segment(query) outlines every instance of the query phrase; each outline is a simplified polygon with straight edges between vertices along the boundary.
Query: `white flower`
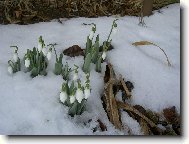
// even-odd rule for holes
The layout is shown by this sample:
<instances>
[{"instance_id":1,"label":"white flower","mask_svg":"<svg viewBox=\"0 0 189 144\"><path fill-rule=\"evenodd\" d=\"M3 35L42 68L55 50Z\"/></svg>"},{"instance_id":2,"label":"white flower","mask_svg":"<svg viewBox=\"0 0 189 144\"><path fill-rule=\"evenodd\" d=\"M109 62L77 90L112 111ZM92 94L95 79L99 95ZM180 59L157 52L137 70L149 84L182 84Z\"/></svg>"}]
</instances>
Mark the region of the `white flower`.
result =
<instances>
[{"instance_id":1,"label":"white flower","mask_svg":"<svg viewBox=\"0 0 189 144\"><path fill-rule=\"evenodd\" d=\"M42 44L40 43L38 43L38 51L41 52L42 50Z\"/></svg>"},{"instance_id":2,"label":"white flower","mask_svg":"<svg viewBox=\"0 0 189 144\"><path fill-rule=\"evenodd\" d=\"M77 89L76 94L76 98L79 103L81 103L81 102L84 97L83 93L81 89Z\"/></svg>"},{"instance_id":3,"label":"white flower","mask_svg":"<svg viewBox=\"0 0 189 144\"><path fill-rule=\"evenodd\" d=\"M75 95L71 95L73 96L70 96L70 102L71 104L75 102L76 99Z\"/></svg>"},{"instance_id":4,"label":"white flower","mask_svg":"<svg viewBox=\"0 0 189 144\"><path fill-rule=\"evenodd\" d=\"M52 52L50 51L48 51L47 55L47 59L50 60L52 55Z\"/></svg>"},{"instance_id":5,"label":"white flower","mask_svg":"<svg viewBox=\"0 0 189 144\"><path fill-rule=\"evenodd\" d=\"M60 100L63 104L67 99L67 93L65 92L60 92Z\"/></svg>"},{"instance_id":6,"label":"white flower","mask_svg":"<svg viewBox=\"0 0 189 144\"><path fill-rule=\"evenodd\" d=\"M91 31L89 37L89 39L93 40L92 39L94 36L94 31Z\"/></svg>"},{"instance_id":7,"label":"white flower","mask_svg":"<svg viewBox=\"0 0 189 144\"><path fill-rule=\"evenodd\" d=\"M90 89L86 89L84 90L85 98L85 99L89 99L88 98L90 95Z\"/></svg>"},{"instance_id":8,"label":"white flower","mask_svg":"<svg viewBox=\"0 0 189 144\"><path fill-rule=\"evenodd\" d=\"M13 74L13 70L11 66L8 66L8 70L9 74Z\"/></svg>"},{"instance_id":9,"label":"white flower","mask_svg":"<svg viewBox=\"0 0 189 144\"><path fill-rule=\"evenodd\" d=\"M76 73L74 73L73 78L73 79L75 82L78 78L78 74Z\"/></svg>"},{"instance_id":10,"label":"white flower","mask_svg":"<svg viewBox=\"0 0 189 144\"><path fill-rule=\"evenodd\" d=\"M27 69L30 65L30 61L29 58L26 58L25 61L25 65Z\"/></svg>"},{"instance_id":11,"label":"white flower","mask_svg":"<svg viewBox=\"0 0 189 144\"><path fill-rule=\"evenodd\" d=\"M112 31L112 33L114 36L117 32L117 27L114 27Z\"/></svg>"},{"instance_id":12,"label":"white flower","mask_svg":"<svg viewBox=\"0 0 189 144\"><path fill-rule=\"evenodd\" d=\"M47 54L47 50L44 46L44 48L42 48L42 51L45 57Z\"/></svg>"},{"instance_id":13,"label":"white flower","mask_svg":"<svg viewBox=\"0 0 189 144\"><path fill-rule=\"evenodd\" d=\"M15 53L14 52L13 57L14 62L17 62L18 60L18 55L19 54Z\"/></svg>"},{"instance_id":14,"label":"white flower","mask_svg":"<svg viewBox=\"0 0 189 144\"><path fill-rule=\"evenodd\" d=\"M106 52L103 52L102 57L103 60L105 60L106 56Z\"/></svg>"}]
</instances>

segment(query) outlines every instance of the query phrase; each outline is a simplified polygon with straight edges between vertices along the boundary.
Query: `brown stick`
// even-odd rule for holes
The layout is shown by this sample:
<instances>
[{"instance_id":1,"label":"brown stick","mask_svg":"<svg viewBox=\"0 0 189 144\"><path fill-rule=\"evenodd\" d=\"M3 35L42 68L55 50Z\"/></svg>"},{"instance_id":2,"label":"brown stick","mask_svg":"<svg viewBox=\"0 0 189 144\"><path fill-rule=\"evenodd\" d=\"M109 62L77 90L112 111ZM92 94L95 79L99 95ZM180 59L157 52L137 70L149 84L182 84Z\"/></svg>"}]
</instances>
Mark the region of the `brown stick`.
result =
<instances>
[{"instance_id":1,"label":"brown stick","mask_svg":"<svg viewBox=\"0 0 189 144\"><path fill-rule=\"evenodd\" d=\"M120 81L124 89L126 94L128 97L129 98L133 97L132 96L125 83L121 75L120 77Z\"/></svg>"},{"instance_id":2,"label":"brown stick","mask_svg":"<svg viewBox=\"0 0 189 144\"><path fill-rule=\"evenodd\" d=\"M124 109L128 111L132 112L136 114L146 121L152 128L156 128L159 133L161 134L161 130L156 126L156 124L149 119L136 109L130 105L129 104L118 101L117 100L117 104L118 108Z\"/></svg>"},{"instance_id":3,"label":"brown stick","mask_svg":"<svg viewBox=\"0 0 189 144\"><path fill-rule=\"evenodd\" d=\"M121 125L119 113L117 105L113 91L113 86L117 81L116 77L114 76L114 72L111 64L108 64L106 68L106 73L104 74L107 74L109 78L106 78L106 81L104 89L104 101L106 105L106 111L110 120L116 128L121 129L122 126Z\"/></svg>"}]
</instances>

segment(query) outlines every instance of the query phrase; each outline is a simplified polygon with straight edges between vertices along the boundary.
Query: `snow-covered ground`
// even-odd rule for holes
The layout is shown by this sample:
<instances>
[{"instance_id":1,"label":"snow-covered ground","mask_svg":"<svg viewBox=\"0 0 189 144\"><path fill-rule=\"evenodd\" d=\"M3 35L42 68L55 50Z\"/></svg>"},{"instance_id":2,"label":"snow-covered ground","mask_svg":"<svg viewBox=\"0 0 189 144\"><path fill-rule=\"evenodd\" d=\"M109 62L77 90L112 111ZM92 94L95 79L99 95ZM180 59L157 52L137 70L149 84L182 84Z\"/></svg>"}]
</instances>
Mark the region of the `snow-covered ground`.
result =
<instances>
[{"instance_id":1,"label":"snow-covered ground","mask_svg":"<svg viewBox=\"0 0 189 144\"><path fill-rule=\"evenodd\" d=\"M117 131L109 121L101 103L100 95L103 91L103 77L105 69L105 62L103 65L103 72L100 74L95 72L94 68L91 68L91 81L92 93L87 102L87 110L80 116L76 116L72 118L67 114L68 108L62 105L59 101L59 93L63 80L61 76L57 76L53 73L55 58L54 56L48 67L48 76L38 76L32 79L29 74L22 71L10 76L7 71L7 61L12 58L13 50L9 47L16 44L19 48L19 57L22 59L27 49L31 49L37 45L38 38L41 34L47 44L56 42L58 44L56 47L58 53L67 48L76 44L85 49L86 36L90 33L91 25L81 25L84 23L95 23L97 26L96 34L100 34L100 44L106 39L110 30L112 22L116 17L100 17L98 18L86 18L62 19L62 24L55 20L51 22L46 22L28 25L0 25L0 134L15 135L13 134L58 135L116 135L128 134L127 131ZM180 4L175 4L165 8L161 9L161 13L156 11L152 16L143 18L147 27L142 27L138 25L138 17L119 17L118 23L118 31L113 39L112 44L116 48L107 53L107 60L113 64L116 74L121 74L126 80L130 80L134 84L133 97L130 104L138 104L148 109L159 112L165 107L174 106L180 111ZM165 56L156 46L140 46L136 47L132 45L133 42L145 40L155 43L165 50L170 60L172 66L168 68ZM125 113L121 119L125 119L124 123L130 128L135 135L142 134L139 124ZM68 62L71 67L76 63L81 69L83 62L83 56L72 58L64 55L63 63ZM100 119L107 127L107 131L103 132L96 131L94 134L92 129L96 126L96 119ZM83 124L92 118L92 122L88 125Z\"/></svg>"}]
</instances>

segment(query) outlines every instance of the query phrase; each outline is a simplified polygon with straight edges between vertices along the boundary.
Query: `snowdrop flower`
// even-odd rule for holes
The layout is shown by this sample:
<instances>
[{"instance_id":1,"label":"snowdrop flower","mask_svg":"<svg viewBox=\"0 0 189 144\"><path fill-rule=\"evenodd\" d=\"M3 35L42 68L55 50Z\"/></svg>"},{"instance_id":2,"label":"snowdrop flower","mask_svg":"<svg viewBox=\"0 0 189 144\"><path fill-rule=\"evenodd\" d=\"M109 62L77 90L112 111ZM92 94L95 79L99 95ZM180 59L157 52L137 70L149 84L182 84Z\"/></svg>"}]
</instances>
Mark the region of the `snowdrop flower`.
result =
<instances>
[{"instance_id":1,"label":"snowdrop flower","mask_svg":"<svg viewBox=\"0 0 189 144\"><path fill-rule=\"evenodd\" d=\"M94 31L91 31L89 37L90 40L92 40L94 36Z\"/></svg>"},{"instance_id":2,"label":"snowdrop flower","mask_svg":"<svg viewBox=\"0 0 189 144\"><path fill-rule=\"evenodd\" d=\"M73 78L73 79L75 82L78 78L78 74L76 73L74 73Z\"/></svg>"},{"instance_id":3,"label":"snowdrop flower","mask_svg":"<svg viewBox=\"0 0 189 144\"><path fill-rule=\"evenodd\" d=\"M68 97L66 92L60 92L60 100L63 104L67 99L67 97Z\"/></svg>"},{"instance_id":4,"label":"snowdrop flower","mask_svg":"<svg viewBox=\"0 0 189 144\"><path fill-rule=\"evenodd\" d=\"M103 52L102 57L103 60L105 60L106 56L106 52Z\"/></svg>"},{"instance_id":5,"label":"snowdrop flower","mask_svg":"<svg viewBox=\"0 0 189 144\"><path fill-rule=\"evenodd\" d=\"M11 66L8 66L8 70L9 74L13 74L13 70Z\"/></svg>"},{"instance_id":6,"label":"snowdrop flower","mask_svg":"<svg viewBox=\"0 0 189 144\"><path fill-rule=\"evenodd\" d=\"M30 61L29 58L26 58L25 61L25 65L27 69L30 65Z\"/></svg>"},{"instance_id":7,"label":"snowdrop flower","mask_svg":"<svg viewBox=\"0 0 189 144\"><path fill-rule=\"evenodd\" d=\"M39 54L42 50L42 45L39 41L38 46L38 48Z\"/></svg>"},{"instance_id":8,"label":"snowdrop flower","mask_svg":"<svg viewBox=\"0 0 189 144\"><path fill-rule=\"evenodd\" d=\"M112 30L112 34L115 35L117 32L117 27L114 27Z\"/></svg>"},{"instance_id":9,"label":"snowdrop flower","mask_svg":"<svg viewBox=\"0 0 189 144\"><path fill-rule=\"evenodd\" d=\"M17 62L18 60L18 55L19 54L15 53L14 52L13 57L14 62Z\"/></svg>"},{"instance_id":10,"label":"snowdrop flower","mask_svg":"<svg viewBox=\"0 0 189 144\"><path fill-rule=\"evenodd\" d=\"M52 52L50 51L48 51L47 55L47 59L50 60L52 56Z\"/></svg>"},{"instance_id":11,"label":"snowdrop flower","mask_svg":"<svg viewBox=\"0 0 189 144\"><path fill-rule=\"evenodd\" d=\"M71 95L73 96L70 96L70 102L71 104L75 102L76 99L75 95Z\"/></svg>"},{"instance_id":12,"label":"snowdrop flower","mask_svg":"<svg viewBox=\"0 0 189 144\"><path fill-rule=\"evenodd\" d=\"M82 81L78 80L78 87L76 91L76 98L79 103L81 103L82 99L83 101L84 95L82 89L81 82Z\"/></svg>"},{"instance_id":13,"label":"snowdrop flower","mask_svg":"<svg viewBox=\"0 0 189 144\"><path fill-rule=\"evenodd\" d=\"M42 52L44 55L45 57L47 54L47 50L45 46L43 49L42 47Z\"/></svg>"},{"instance_id":14,"label":"snowdrop flower","mask_svg":"<svg viewBox=\"0 0 189 144\"><path fill-rule=\"evenodd\" d=\"M88 99L90 95L90 89L86 89L84 90L85 98L86 99Z\"/></svg>"},{"instance_id":15,"label":"snowdrop flower","mask_svg":"<svg viewBox=\"0 0 189 144\"><path fill-rule=\"evenodd\" d=\"M81 101L82 101L84 97L83 92L82 90L78 88L76 92L76 98L79 103L81 103Z\"/></svg>"}]
</instances>

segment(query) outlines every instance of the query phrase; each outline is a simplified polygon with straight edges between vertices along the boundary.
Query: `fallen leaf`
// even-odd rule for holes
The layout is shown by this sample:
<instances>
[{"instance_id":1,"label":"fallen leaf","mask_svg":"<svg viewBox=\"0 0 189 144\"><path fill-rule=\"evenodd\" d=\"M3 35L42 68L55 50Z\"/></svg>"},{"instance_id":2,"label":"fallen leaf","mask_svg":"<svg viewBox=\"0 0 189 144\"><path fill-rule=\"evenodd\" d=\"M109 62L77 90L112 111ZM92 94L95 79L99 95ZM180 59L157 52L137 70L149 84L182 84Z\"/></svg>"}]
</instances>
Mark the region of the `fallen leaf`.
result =
<instances>
[{"instance_id":1,"label":"fallen leaf","mask_svg":"<svg viewBox=\"0 0 189 144\"><path fill-rule=\"evenodd\" d=\"M81 49L78 45L74 45L68 48L63 51L63 54L71 57L79 56L81 56L79 55L84 56L84 52L83 49Z\"/></svg>"},{"instance_id":2,"label":"fallen leaf","mask_svg":"<svg viewBox=\"0 0 189 144\"><path fill-rule=\"evenodd\" d=\"M148 45L153 45L153 43L146 41L141 41L137 42L131 44L135 46Z\"/></svg>"}]
</instances>

